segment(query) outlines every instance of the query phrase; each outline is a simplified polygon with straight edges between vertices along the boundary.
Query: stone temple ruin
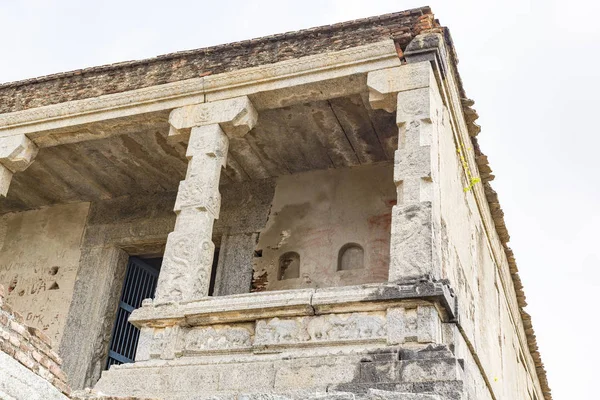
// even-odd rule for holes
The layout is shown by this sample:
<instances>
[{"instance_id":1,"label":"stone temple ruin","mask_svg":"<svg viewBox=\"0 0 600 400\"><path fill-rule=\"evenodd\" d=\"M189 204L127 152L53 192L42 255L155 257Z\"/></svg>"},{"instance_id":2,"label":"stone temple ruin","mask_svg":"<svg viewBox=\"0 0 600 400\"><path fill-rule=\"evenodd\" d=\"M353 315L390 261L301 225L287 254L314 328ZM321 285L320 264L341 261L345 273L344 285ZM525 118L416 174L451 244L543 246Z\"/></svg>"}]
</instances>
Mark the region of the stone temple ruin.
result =
<instances>
[{"instance_id":1,"label":"stone temple ruin","mask_svg":"<svg viewBox=\"0 0 600 400\"><path fill-rule=\"evenodd\" d=\"M489 182L494 177L477 143L477 114L466 96L457 69L457 55L449 32L426 7L397 13L191 51L42 77L0 86L0 280L0 398L11 399L148 398L166 400L198 399L507 399L552 399L535 339L498 199Z\"/></svg>"}]
</instances>

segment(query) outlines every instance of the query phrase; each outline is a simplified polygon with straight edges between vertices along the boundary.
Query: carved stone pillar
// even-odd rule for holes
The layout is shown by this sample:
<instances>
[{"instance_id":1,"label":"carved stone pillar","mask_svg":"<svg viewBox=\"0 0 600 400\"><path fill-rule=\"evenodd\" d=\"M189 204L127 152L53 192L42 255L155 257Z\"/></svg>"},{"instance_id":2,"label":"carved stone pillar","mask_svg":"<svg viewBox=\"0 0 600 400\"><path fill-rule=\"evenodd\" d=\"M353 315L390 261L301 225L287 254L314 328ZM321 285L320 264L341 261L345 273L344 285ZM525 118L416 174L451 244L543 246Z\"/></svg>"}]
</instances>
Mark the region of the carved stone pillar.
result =
<instances>
[{"instance_id":1,"label":"carved stone pillar","mask_svg":"<svg viewBox=\"0 0 600 400\"><path fill-rule=\"evenodd\" d=\"M13 174L16 172L25 170L33 161L38 151L37 146L28 138L24 134L10 136L0 137L0 196L6 197Z\"/></svg>"},{"instance_id":2,"label":"carved stone pillar","mask_svg":"<svg viewBox=\"0 0 600 400\"><path fill-rule=\"evenodd\" d=\"M439 183L437 167L437 138L443 113L443 105L429 61L371 72L368 76L368 83L371 107L384 109L389 112L396 110L396 120L399 130L398 148L395 152L394 163L394 179L397 189L397 205L393 206L391 232L389 281L406 281L429 275L439 278L439 263L437 256L436 234L440 231L435 229L439 190L435 190L435 185Z\"/></svg>"},{"instance_id":3,"label":"carved stone pillar","mask_svg":"<svg viewBox=\"0 0 600 400\"><path fill-rule=\"evenodd\" d=\"M180 183L174 210L177 215L175 230L169 234L156 292L156 302L177 302L197 299L208 295L214 251L212 236L213 223L219 216L220 203L219 184L221 168L226 165L229 137L241 137L251 130L257 120L257 114L248 97L242 97L184 107L173 111L170 116L171 131L169 135L177 139L189 138L186 156L189 160L186 178Z\"/></svg>"}]
</instances>

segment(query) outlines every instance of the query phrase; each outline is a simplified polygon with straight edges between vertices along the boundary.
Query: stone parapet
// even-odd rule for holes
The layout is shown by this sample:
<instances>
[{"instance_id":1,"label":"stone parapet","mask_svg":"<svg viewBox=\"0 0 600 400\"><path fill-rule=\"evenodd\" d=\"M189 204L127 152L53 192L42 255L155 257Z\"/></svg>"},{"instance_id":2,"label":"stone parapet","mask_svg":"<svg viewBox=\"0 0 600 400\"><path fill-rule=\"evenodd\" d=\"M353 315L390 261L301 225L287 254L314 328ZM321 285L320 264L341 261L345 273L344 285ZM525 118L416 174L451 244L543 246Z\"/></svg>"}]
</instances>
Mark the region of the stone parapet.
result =
<instances>
[{"instance_id":1,"label":"stone parapet","mask_svg":"<svg viewBox=\"0 0 600 400\"><path fill-rule=\"evenodd\" d=\"M139 328L150 327L164 327L180 325L204 325L251 321L265 318L306 316L333 313L372 311L380 311L395 307L402 303L406 305L427 304L434 305L444 320L454 320L456 313L456 305L454 293L445 281L436 281L426 278L402 283L389 283L317 289L305 289L263 292L227 296L207 297L194 301L178 303L174 302L164 303L145 299L141 308L134 311L129 320L133 324Z\"/></svg>"},{"instance_id":2,"label":"stone parapet","mask_svg":"<svg viewBox=\"0 0 600 400\"><path fill-rule=\"evenodd\" d=\"M462 365L444 343L442 325L455 317L454 294L446 283L423 279L399 284L390 283L331 288L280 291L213 297L182 303L165 303L148 301L132 314L130 321L142 329L135 363L116 366L104 372L95 389L108 393L164 398L168 400L187 399L193 393L196 399L252 399L259 394L269 396L277 394L279 399L307 399L318 394L341 390L358 394L364 399L389 398L376 396L369 391L383 384L397 396L399 392L393 385L429 384L434 381L462 381Z\"/></svg>"}]
</instances>

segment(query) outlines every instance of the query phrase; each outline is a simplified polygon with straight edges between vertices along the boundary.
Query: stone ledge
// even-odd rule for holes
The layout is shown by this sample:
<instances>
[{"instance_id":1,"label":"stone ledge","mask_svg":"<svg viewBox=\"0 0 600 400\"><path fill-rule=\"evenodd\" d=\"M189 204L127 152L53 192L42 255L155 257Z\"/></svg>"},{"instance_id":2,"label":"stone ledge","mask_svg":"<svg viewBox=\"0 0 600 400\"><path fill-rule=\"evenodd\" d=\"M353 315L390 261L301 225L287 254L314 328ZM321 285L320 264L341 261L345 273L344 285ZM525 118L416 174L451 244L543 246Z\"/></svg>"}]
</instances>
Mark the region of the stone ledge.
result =
<instances>
[{"instance_id":1,"label":"stone ledge","mask_svg":"<svg viewBox=\"0 0 600 400\"><path fill-rule=\"evenodd\" d=\"M251 321L264 318L319 315L327 313L381 311L402 303L412 302L416 304L433 302L439 310L444 320L452 321L455 317L456 300L452 291L446 282L436 282L425 278L409 282L396 284L392 283L374 284L333 288L289 290L214 297L209 297L185 303L158 303L147 300L143 301L143 306L132 313L129 322L138 327L192 326Z\"/></svg>"},{"instance_id":2,"label":"stone ledge","mask_svg":"<svg viewBox=\"0 0 600 400\"><path fill-rule=\"evenodd\" d=\"M462 394L462 365L445 346L431 346L411 353L408 359L403 359L400 349L415 349L414 346L391 348L378 346L350 353L344 350L331 352L327 358L320 351L310 352L310 356L305 352L246 356L165 360L160 360L115 366L104 372L95 389L108 394L132 395L143 397L156 397L169 400L194 398L200 400L228 399L232 400L249 399L310 399L317 395L341 395L338 391L353 393L356 399L364 398L381 399L431 399L423 396L445 395L439 398L461 399L458 397L445 397L446 394ZM372 390L389 391L389 397L367 397Z\"/></svg>"}]
</instances>

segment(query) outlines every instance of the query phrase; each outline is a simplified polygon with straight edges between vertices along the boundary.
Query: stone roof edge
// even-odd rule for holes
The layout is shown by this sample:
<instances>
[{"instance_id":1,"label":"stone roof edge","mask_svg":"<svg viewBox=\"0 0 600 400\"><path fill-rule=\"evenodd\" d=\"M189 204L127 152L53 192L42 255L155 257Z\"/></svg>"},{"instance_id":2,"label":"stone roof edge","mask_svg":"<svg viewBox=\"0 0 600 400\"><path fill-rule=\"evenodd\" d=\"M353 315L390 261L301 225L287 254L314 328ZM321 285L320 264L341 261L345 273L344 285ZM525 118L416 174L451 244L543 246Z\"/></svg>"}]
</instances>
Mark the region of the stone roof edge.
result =
<instances>
[{"instance_id":1,"label":"stone roof edge","mask_svg":"<svg viewBox=\"0 0 600 400\"><path fill-rule=\"evenodd\" d=\"M431 8L428 6L391 13L376 16L363 18L334 24L315 27L294 31L270 35L258 38L201 48L165 54L150 58L127 61L79 69L10 82L0 83L0 90L15 87L25 86L31 84L60 79L95 72L111 71L135 65L151 64L155 62L159 62L175 58L184 57L191 55L217 52L236 47L250 47L262 43L283 40L290 38L299 38L306 36L323 32L328 32L348 27L366 25L375 21L383 21L396 18L402 16L431 14Z\"/></svg>"}]
</instances>

